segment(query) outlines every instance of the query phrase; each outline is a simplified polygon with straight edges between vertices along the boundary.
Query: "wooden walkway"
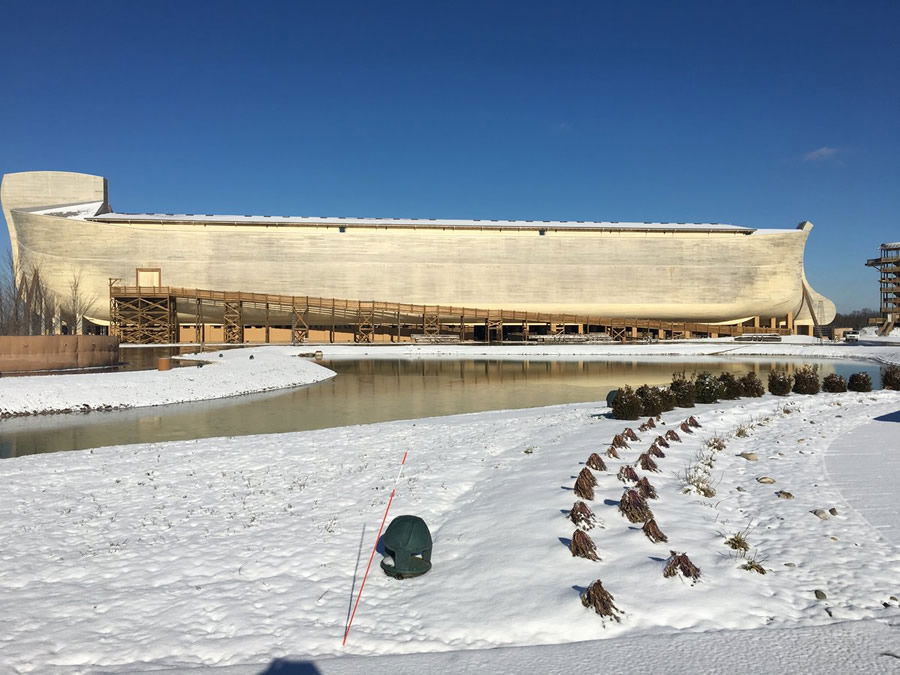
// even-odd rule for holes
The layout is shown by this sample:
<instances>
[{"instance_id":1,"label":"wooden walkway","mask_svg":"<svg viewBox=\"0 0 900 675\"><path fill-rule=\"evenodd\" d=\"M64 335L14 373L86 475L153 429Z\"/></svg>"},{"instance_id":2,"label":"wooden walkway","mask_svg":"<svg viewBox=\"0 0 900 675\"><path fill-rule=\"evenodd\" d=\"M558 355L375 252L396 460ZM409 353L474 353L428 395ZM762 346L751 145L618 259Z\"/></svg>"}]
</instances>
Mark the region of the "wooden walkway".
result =
<instances>
[{"instance_id":1,"label":"wooden walkway","mask_svg":"<svg viewBox=\"0 0 900 675\"><path fill-rule=\"evenodd\" d=\"M194 324L223 323L225 343L244 343L244 325L260 323L270 326L290 326L292 343L307 341L310 329L327 330L333 343L336 332L351 331L355 342L372 343L376 332L387 333L399 339L415 334L428 335L453 334L461 341L475 338L476 326L484 342L503 341L503 326L512 326L526 341L531 332L547 335L566 333L566 326L576 326L579 333L606 332L615 340L620 341L653 335L662 338L717 335L728 336L759 332L760 327L637 319L627 319L560 313L544 313L437 305L427 305L305 296L294 296L170 287L120 286L110 283L111 331L125 342L147 344L173 343L178 341L179 314L191 316ZM786 329L764 328L767 333L789 333Z\"/></svg>"}]
</instances>

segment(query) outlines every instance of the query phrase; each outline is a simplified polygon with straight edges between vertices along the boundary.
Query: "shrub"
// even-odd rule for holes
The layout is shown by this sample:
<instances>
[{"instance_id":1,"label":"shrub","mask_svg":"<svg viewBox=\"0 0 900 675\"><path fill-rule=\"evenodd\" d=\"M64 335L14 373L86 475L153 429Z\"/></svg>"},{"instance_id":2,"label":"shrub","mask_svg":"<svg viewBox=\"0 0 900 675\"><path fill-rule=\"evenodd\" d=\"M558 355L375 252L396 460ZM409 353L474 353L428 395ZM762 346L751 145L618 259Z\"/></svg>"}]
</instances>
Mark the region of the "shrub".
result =
<instances>
[{"instance_id":1,"label":"shrub","mask_svg":"<svg viewBox=\"0 0 900 675\"><path fill-rule=\"evenodd\" d=\"M633 467L629 466L622 466L617 475L618 480L622 481L623 483L630 482L638 482L638 477Z\"/></svg>"},{"instance_id":2,"label":"shrub","mask_svg":"<svg viewBox=\"0 0 900 675\"><path fill-rule=\"evenodd\" d=\"M641 496L646 499L657 499L658 495L654 487L645 476L637 481L636 488Z\"/></svg>"},{"instance_id":3,"label":"shrub","mask_svg":"<svg viewBox=\"0 0 900 675\"><path fill-rule=\"evenodd\" d=\"M696 394L693 380L686 378L684 372L673 374L669 390L673 394L676 406L689 408L694 407Z\"/></svg>"},{"instance_id":4,"label":"shrub","mask_svg":"<svg viewBox=\"0 0 900 675\"><path fill-rule=\"evenodd\" d=\"M871 377L865 372L858 372L850 375L848 383L848 390L859 392L870 392L872 389Z\"/></svg>"},{"instance_id":5,"label":"shrub","mask_svg":"<svg viewBox=\"0 0 900 675\"><path fill-rule=\"evenodd\" d=\"M642 403L640 399L630 386L626 386L617 390L617 394L612 404L613 417L616 419L631 420L637 420L641 416L642 410Z\"/></svg>"},{"instance_id":6,"label":"shrub","mask_svg":"<svg viewBox=\"0 0 900 675\"><path fill-rule=\"evenodd\" d=\"M664 543L668 541L667 537L659 528L655 520L656 519L650 519L644 523L642 530L651 542L656 543L660 542Z\"/></svg>"},{"instance_id":7,"label":"shrub","mask_svg":"<svg viewBox=\"0 0 900 675\"><path fill-rule=\"evenodd\" d=\"M677 401L674 393L668 388L658 388L663 413L673 410L676 407Z\"/></svg>"},{"instance_id":8,"label":"shrub","mask_svg":"<svg viewBox=\"0 0 900 675\"><path fill-rule=\"evenodd\" d=\"M722 392L720 398L727 400L732 400L737 399L745 395L742 381L737 378L733 373L728 372L724 372L719 375L719 381L722 387Z\"/></svg>"},{"instance_id":9,"label":"shrub","mask_svg":"<svg viewBox=\"0 0 900 675\"><path fill-rule=\"evenodd\" d=\"M574 494L582 499L593 500L594 498L594 485L596 485L596 480L588 469L584 468L579 474L574 486Z\"/></svg>"},{"instance_id":10,"label":"shrub","mask_svg":"<svg viewBox=\"0 0 900 675\"><path fill-rule=\"evenodd\" d=\"M740 383L743 389L743 395L749 397L761 397L765 392L763 385L755 372L749 372L739 379Z\"/></svg>"},{"instance_id":11,"label":"shrub","mask_svg":"<svg viewBox=\"0 0 900 675\"><path fill-rule=\"evenodd\" d=\"M596 523L596 517L588 506L582 501L576 501L568 515L569 518L575 525L584 529L592 529Z\"/></svg>"},{"instance_id":12,"label":"shrub","mask_svg":"<svg viewBox=\"0 0 900 675\"><path fill-rule=\"evenodd\" d=\"M659 388L646 385L641 385L636 391L637 396L640 398L642 406L642 415L654 417L661 414L663 411L662 402Z\"/></svg>"},{"instance_id":13,"label":"shrub","mask_svg":"<svg viewBox=\"0 0 900 675\"><path fill-rule=\"evenodd\" d=\"M618 507L620 512L632 523L643 523L653 518L653 514L644 498L635 490L631 489L627 489L621 499Z\"/></svg>"},{"instance_id":14,"label":"shrub","mask_svg":"<svg viewBox=\"0 0 900 675\"><path fill-rule=\"evenodd\" d=\"M574 531L570 545L570 551L573 557L582 557L591 560L596 561L600 560L594 543L589 536L583 531L579 529Z\"/></svg>"},{"instance_id":15,"label":"shrub","mask_svg":"<svg viewBox=\"0 0 900 675\"><path fill-rule=\"evenodd\" d=\"M609 592L604 589L601 580L597 579L580 595L582 604L587 608L592 608L598 614L603 617L608 617L619 623L620 619L618 615L621 611L614 603L614 598Z\"/></svg>"},{"instance_id":16,"label":"shrub","mask_svg":"<svg viewBox=\"0 0 900 675\"><path fill-rule=\"evenodd\" d=\"M670 551L670 558L668 559L663 573L664 577L671 577L679 573L685 578L689 578L695 581L699 579L701 575L700 569L690 561L686 553L677 553L674 551Z\"/></svg>"},{"instance_id":17,"label":"shrub","mask_svg":"<svg viewBox=\"0 0 900 675\"><path fill-rule=\"evenodd\" d=\"M845 379L840 375L833 373L828 375L823 379L822 388L825 392L834 393L847 392L847 385Z\"/></svg>"},{"instance_id":18,"label":"shrub","mask_svg":"<svg viewBox=\"0 0 900 675\"><path fill-rule=\"evenodd\" d=\"M695 395L696 401L700 403L716 403L723 394L724 388L720 380L708 372L701 372L696 377L694 381Z\"/></svg>"},{"instance_id":19,"label":"shrub","mask_svg":"<svg viewBox=\"0 0 900 675\"><path fill-rule=\"evenodd\" d=\"M652 458L649 453L641 453L638 459L638 462L643 471L659 472L658 466Z\"/></svg>"},{"instance_id":20,"label":"shrub","mask_svg":"<svg viewBox=\"0 0 900 675\"><path fill-rule=\"evenodd\" d=\"M587 467L599 471L603 471L608 470L604 462L600 456L596 453L592 453L589 457L586 463Z\"/></svg>"},{"instance_id":21,"label":"shrub","mask_svg":"<svg viewBox=\"0 0 900 675\"><path fill-rule=\"evenodd\" d=\"M820 390L820 385L816 366L804 365L796 370L794 374L794 382L792 390L794 393L810 395L818 394Z\"/></svg>"},{"instance_id":22,"label":"shrub","mask_svg":"<svg viewBox=\"0 0 900 675\"><path fill-rule=\"evenodd\" d=\"M768 391L774 395L783 396L789 395L793 382L793 377L786 372L773 370L768 374Z\"/></svg>"},{"instance_id":23,"label":"shrub","mask_svg":"<svg viewBox=\"0 0 900 675\"><path fill-rule=\"evenodd\" d=\"M896 390L900 390L900 366L894 365L885 366L881 371L882 387L885 389Z\"/></svg>"}]
</instances>

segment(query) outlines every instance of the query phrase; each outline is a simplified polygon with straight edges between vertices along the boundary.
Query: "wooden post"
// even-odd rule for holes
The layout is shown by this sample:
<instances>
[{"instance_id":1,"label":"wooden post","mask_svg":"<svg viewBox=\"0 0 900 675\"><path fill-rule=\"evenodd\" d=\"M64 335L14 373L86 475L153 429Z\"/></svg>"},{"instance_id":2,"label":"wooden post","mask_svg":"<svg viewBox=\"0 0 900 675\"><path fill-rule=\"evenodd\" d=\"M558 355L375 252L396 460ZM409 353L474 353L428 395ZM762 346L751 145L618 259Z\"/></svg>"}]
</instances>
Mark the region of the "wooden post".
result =
<instances>
[{"instance_id":1,"label":"wooden post","mask_svg":"<svg viewBox=\"0 0 900 675\"><path fill-rule=\"evenodd\" d=\"M201 312L200 308L201 306L201 300L197 297L195 307L195 343L201 343L201 326L200 322Z\"/></svg>"},{"instance_id":2,"label":"wooden post","mask_svg":"<svg viewBox=\"0 0 900 675\"><path fill-rule=\"evenodd\" d=\"M332 298L331 309L331 319L329 337L331 343L335 343L335 300L336 299Z\"/></svg>"},{"instance_id":3,"label":"wooden post","mask_svg":"<svg viewBox=\"0 0 900 675\"><path fill-rule=\"evenodd\" d=\"M399 343L401 342L401 327L400 312L401 311L397 310L396 315L396 342Z\"/></svg>"},{"instance_id":4,"label":"wooden post","mask_svg":"<svg viewBox=\"0 0 900 675\"><path fill-rule=\"evenodd\" d=\"M265 342L266 344L270 343L270 306L267 301L265 304Z\"/></svg>"},{"instance_id":5,"label":"wooden post","mask_svg":"<svg viewBox=\"0 0 900 675\"><path fill-rule=\"evenodd\" d=\"M460 317L459 332L459 338L460 342L465 342L465 318L462 314Z\"/></svg>"}]
</instances>

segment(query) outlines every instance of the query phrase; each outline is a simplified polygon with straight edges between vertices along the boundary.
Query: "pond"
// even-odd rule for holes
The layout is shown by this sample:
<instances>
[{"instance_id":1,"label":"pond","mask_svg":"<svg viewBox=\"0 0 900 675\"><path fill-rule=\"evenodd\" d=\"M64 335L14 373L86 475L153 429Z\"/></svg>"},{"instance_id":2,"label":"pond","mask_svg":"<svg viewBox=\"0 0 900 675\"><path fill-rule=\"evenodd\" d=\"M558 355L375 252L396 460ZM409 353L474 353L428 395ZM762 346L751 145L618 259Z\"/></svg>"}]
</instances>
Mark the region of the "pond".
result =
<instances>
[{"instance_id":1,"label":"pond","mask_svg":"<svg viewBox=\"0 0 900 675\"><path fill-rule=\"evenodd\" d=\"M624 385L661 384L669 382L674 371L757 372L764 382L771 368L795 368L801 361L766 357L733 359L721 357L650 357L613 359L601 356L598 360L419 360L391 359L323 361L339 375L322 383L277 392L213 401L96 413L17 418L0 421L0 457L5 458L37 453L83 449L111 445L284 432L490 410L533 407L574 402L603 401L608 390ZM868 371L875 386L880 386L879 367L874 363L839 360L811 359L804 362L817 364L821 377L835 371L846 378L852 372Z\"/></svg>"}]
</instances>

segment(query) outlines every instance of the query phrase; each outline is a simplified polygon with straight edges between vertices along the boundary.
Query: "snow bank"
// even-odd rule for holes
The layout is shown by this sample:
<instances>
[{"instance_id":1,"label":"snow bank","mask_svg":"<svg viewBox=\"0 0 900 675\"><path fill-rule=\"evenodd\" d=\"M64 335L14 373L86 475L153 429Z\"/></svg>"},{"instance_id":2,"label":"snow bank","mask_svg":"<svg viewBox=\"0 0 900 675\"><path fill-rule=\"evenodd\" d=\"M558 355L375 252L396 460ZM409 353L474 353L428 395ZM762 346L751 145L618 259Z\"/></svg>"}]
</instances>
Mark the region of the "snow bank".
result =
<instances>
[{"instance_id":1,"label":"snow bank","mask_svg":"<svg viewBox=\"0 0 900 675\"><path fill-rule=\"evenodd\" d=\"M704 426L667 448L658 473L644 472L660 495L649 503L669 543L653 544L616 510L622 487L616 472L646 450L657 432L647 433L599 472L593 511L603 524L590 531L602 561L573 558L567 546L574 527L565 515L573 503L573 481L590 452L601 451L626 424L600 416L602 404L575 404L284 434L108 448L0 461L0 594L9 610L0 614L0 651L7 666L21 672L146 669L267 664L276 657L322 662L322 672L348 672L327 656L423 654L406 663L397 657L353 662L366 672L403 672L397 663L426 664L426 670L535 671L524 664L531 650L459 653L464 650L561 644L616 637L602 646L573 645L571 659L598 659L612 673L644 668L642 645L650 645L650 664L668 648L669 671L716 671L730 652L742 672L784 672L791 665L807 671L796 636L823 636L825 673L895 668L889 641L900 618L900 550L847 501L822 462L834 439L877 417L900 411L900 392L879 391L739 400L666 413L659 431L676 427L690 412ZM387 577L375 565L345 650L340 640L403 451L411 452L391 514L413 513L425 518L434 536L434 569L425 576L401 582ZM599 578L622 610L620 623L605 620L581 606L579 591ZM669 550L686 552L703 573L698 583L661 575ZM684 493L680 474L699 463L708 463L713 498ZM896 463L867 476L870 492L894 490ZM860 438L874 453L897 451L893 422L880 439ZM744 557L724 545L726 537L744 531L751 547ZM570 650L556 646L539 654L540 664ZM767 574L740 569L748 559L754 559ZM569 660L545 672L573 672ZM706 443L718 437L726 448L712 452ZM744 645L754 653L728 651L731 644ZM750 629L745 635L717 631Z\"/></svg>"},{"instance_id":2,"label":"snow bank","mask_svg":"<svg viewBox=\"0 0 900 675\"><path fill-rule=\"evenodd\" d=\"M181 367L166 371L141 371L6 378L0 378L0 417L22 415L140 407L220 398L267 391L317 382L335 376L334 372L296 355L302 351L295 347L261 347L190 355L178 358L197 360L202 367Z\"/></svg>"},{"instance_id":3,"label":"snow bank","mask_svg":"<svg viewBox=\"0 0 900 675\"><path fill-rule=\"evenodd\" d=\"M445 345L390 344L372 345L317 345L326 359L353 358L416 358L421 359L450 358L454 359L465 358L517 359L524 358L601 358L605 356L628 357L663 356L707 356L726 357L767 356L791 358L839 358L869 360L884 363L900 363L900 343L872 346L825 342L820 344L818 339L801 336L791 336L781 343L737 343L729 338L705 340L692 342L679 342L612 344L528 344L485 345L479 344Z\"/></svg>"}]
</instances>

